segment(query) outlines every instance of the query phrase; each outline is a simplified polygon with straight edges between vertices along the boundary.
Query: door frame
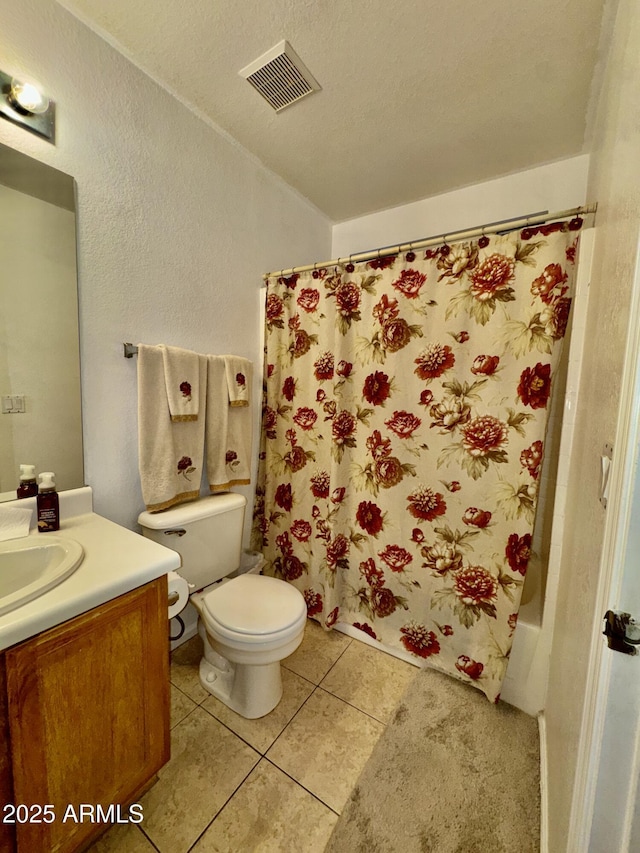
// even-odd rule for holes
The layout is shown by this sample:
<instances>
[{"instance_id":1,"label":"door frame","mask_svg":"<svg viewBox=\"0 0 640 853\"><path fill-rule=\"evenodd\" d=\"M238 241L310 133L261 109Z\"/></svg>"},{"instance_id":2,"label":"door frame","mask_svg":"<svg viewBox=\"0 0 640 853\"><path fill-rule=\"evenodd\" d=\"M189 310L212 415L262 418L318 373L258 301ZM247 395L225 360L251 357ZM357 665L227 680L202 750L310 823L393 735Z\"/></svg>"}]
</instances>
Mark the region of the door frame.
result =
<instances>
[{"instance_id":1,"label":"door frame","mask_svg":"<svg viewBox=\"0 0 640 853\"><path fill-rule=\"evenodd\" d=\"M636 480L637 451L640 434L640 255L637 242L636 261L632 288L628 330L621 384L619 408L609 482L609 493L599 571L589 662L571 810L567 853L586 853L593 831L596 792L601 764L601 748L607 721L606 716L613 659L602 636L604 614L607 609L616 609L627 565L627 544L635 489L640 494L640 476ZM625 782L625 799L620 819L624 821L623 838L630 838L636 789L635 779L617 780L617 789ZM636 772L640 759L636 749L634 760Z\"/></svg>"}]
</instances>

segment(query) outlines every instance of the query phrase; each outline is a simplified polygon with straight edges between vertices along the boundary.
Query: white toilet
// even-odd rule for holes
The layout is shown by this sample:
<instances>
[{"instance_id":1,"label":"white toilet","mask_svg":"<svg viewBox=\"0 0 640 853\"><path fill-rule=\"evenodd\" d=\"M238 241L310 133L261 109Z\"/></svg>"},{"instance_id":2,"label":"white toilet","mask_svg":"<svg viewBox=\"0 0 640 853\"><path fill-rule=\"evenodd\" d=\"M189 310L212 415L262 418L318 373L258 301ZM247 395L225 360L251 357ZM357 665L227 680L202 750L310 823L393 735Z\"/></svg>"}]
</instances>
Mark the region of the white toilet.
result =
<instances>
[{"instance_id":1,"label":"white toilet","mask_svg":"<svg viewBox=\"0 0 640 853\"><path fill-rule=\"evenodd\" d=\"M225 493L205 498L158 513L142 512L138 519L144 535L178 552L183 560L179 573L194 587L189 599L199 613L198 630L204 642L204 655L200 664L200 682L206 690L243 717L257 718L265 715L275 708L282 696L280 661L294 652L302 641L307 613L305 599L299 591L284 581L256 574L244 574L227 579L240 565L245 498L237 493Z\"/></svg>"}]
</instances>

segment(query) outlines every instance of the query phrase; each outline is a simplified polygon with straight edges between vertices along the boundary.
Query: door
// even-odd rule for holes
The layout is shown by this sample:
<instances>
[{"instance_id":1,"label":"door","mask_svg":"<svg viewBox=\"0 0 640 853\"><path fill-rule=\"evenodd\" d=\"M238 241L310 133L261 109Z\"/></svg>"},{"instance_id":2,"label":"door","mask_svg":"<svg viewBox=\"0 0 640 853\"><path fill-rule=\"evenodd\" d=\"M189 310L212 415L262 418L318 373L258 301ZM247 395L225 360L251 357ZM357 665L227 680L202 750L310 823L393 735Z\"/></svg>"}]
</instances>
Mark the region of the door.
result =
<instances>
[{"instance_id":1,"label":"door","mask_svg":"<svg viewBox=\"0 0 640 853\"><path fill-rule=\"evenodd\" d=\"M633 656L607 649L603 654L608 657L608 682L604 707L604 720L594 804L593 822L589 839L588 853L637 853L640 849L640 791L638 787L638 776L640 772L640 647L636 647L637 654ZM640 619L640 478L636 466L627 541L619 594L611 596L612 606Z\"/></svg>"}]
</instances>

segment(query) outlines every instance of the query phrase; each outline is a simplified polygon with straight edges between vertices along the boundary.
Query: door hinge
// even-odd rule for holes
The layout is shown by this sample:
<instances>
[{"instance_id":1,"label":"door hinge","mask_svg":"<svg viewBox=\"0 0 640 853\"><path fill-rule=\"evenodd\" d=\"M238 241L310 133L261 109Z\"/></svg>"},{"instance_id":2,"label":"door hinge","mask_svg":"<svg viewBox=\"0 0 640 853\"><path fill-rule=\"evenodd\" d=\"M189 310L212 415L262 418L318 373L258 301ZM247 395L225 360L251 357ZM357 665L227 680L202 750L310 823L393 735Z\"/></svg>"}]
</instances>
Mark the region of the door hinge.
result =
<instances>
[{"instance_id":1,"label":"door hinge","mask_svg":"<svg viewBox=\"0 0 640 853\"><path fill-rule=\"evenodd\" d=\"M625 613L609 610L604 615L605 627L603 633L607 638L608 645L610 649L631 655L637 655L636 645L640 645L640 624L633 619L629 613Z\"/></svg>"}]
</instances>

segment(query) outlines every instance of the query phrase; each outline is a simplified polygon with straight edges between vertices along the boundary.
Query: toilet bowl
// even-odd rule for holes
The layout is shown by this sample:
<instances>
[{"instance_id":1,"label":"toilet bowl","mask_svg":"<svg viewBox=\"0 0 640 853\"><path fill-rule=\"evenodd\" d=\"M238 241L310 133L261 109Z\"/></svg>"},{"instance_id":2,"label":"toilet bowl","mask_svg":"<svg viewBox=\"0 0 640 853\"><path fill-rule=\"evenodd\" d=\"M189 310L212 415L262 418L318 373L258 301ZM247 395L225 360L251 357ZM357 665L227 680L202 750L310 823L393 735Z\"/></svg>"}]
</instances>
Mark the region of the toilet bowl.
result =
<instances>
[{"instance_id":1,"label":"toilet bowl","mask_svg":"<svg viewBox=\"0 0 640 853\"><path fill-rule=\"evenodd\" d=\"M159 513L142 512L138 519L144 535L179 552L182 563L179 572L195 591L188 597L198 613L198 632L204 642L204 654L199 667L200 682L207 691L242 716L253 719L268 714L280 701L282 694L280 661L294 652L302 641L307 613L305 597L294 587L282 580L250 573L231 577L241 566L241 548L245 498L232 492L208 497Z\"/></svg>"},{"instance_id":2,"label":"toilet bowl","mask_svg":"<svg viewBox=\"0 0 640 853\"><path fill-rule=\"evenodd\" d=\"M302 641L307 615L304 597L294 587L276 579L259 575L243 575L227 581L222 581L192 595L191 600L199 615L198 631L204 643L204 654L199 667L200 682L206 690L240 715L252 719L266 715L277 706L282 696L280 661L294 652Z\"/></svg>"}]
</instances>

